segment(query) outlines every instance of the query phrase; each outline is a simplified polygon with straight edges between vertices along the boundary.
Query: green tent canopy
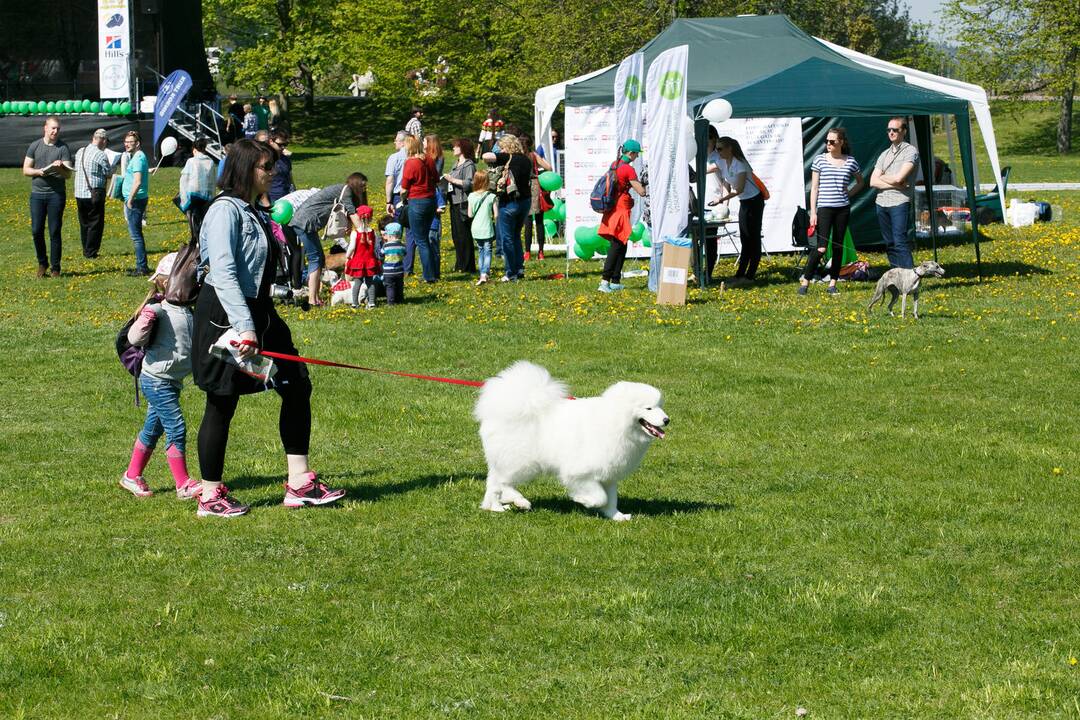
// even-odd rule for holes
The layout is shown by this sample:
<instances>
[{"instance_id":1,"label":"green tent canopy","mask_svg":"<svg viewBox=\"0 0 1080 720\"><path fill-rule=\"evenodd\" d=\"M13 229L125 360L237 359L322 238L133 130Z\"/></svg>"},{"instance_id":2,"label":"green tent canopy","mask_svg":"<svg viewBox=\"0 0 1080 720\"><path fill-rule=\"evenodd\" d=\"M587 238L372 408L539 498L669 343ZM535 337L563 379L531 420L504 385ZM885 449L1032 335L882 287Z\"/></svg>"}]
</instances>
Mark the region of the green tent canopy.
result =
<instances>
[{"instance_id":1,"label":"green tent canopy","mask_svg":"<svg viewBox=\"0 0 1080 720\"><path fill-rule=\"evenodd\" d=\"M967 181L968 207L974 208L975 185L968 100L960 94L944 92L909 82L903 75L866 66L804 33L784 15L678 19L641 48L646 69L664 51L686 44L689 48L686 85L688 112L696 120L698 198L704 198L704 172L708 121L701 117L701 109L713 98L724 98L732 104L732 118L799 117L805 124L814 118L865 119L863 127L876 126L873 142L884 148L883 124L868 120L896 115L914 116L913 138L919 143L922 174L928 185L927 198L933 212L933 153L931 143L930 114L955 115L963 173ZM602 71L565 83L566 106L614 105L615 65ZM978 226L972 214L972 226L977 262L981 271ZM704 211L698 207L699 235L704 236ZM872 208L864 204L863 219L870 222ZM936 223L929 224L936 249ZM805 152L816 154L821 149L804 146ZM861 138L852 136L854 146Z\"/></svg>"}]
</instances>

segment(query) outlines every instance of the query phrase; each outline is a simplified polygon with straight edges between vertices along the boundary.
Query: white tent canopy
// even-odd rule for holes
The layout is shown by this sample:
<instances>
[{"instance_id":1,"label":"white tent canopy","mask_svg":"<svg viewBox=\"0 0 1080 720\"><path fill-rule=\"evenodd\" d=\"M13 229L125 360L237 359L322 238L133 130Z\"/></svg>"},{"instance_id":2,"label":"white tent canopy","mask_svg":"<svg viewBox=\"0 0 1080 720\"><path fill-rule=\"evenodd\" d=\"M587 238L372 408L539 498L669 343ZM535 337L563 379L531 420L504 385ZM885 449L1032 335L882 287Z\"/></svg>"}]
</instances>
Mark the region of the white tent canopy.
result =
<instances>
[{"instance_id":1,"label":"white tent canopy","mask_svg":"<svg viewBox=\"0 0 1080 720\"><path fill-rule=\"evenodd\" d=\"M605 72L614 66L612 65L566 81L541 88L536 91L534 103L534 141L536 146L543 146L546 157L555 158L551 140L551 127L552 119L559 105L565 98L565 90L568 85L586 80Z\"/></svg>"},{"instance_id":2,"label":"white tent canopy","mask_svg":"<svg viewBox=\"0 0 1080 720\"><path fill-rule=\"evenodd\" d=\"M880 71L902 75L907 83L968 101L973 109L994 174L994 179L999 189L1003 188L995 134L993 128L986 92L979 86L913 69L878 59L829 42L820 38L814 38L830 49L865 67ZM1005 192L999 192L1002 214L1005 218ZM968 180L978 188L976 179L972 178Z\"/></svg>"}]
</instances>

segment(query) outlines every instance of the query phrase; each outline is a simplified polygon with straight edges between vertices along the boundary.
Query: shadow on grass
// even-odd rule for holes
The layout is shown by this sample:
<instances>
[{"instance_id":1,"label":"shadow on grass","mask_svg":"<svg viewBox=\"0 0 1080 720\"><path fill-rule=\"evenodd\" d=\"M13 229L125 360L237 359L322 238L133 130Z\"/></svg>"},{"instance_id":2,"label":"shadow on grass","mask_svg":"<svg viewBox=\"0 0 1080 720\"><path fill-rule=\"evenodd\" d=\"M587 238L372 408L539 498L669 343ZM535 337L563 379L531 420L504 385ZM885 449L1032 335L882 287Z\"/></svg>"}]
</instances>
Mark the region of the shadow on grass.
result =
<instances>
[{"instance_id":1,"label":"shadow on grass","mask_svg":"<svg viewBox=\"0 0 1080 720\"><path fill-rule=\"evenodd\" d=\"M1007 142L1002 144L999 151L1003 155L1029 155L1059 157L1057 149L1058 115L1059 110L1055 107L1053 112L1043 116L1026 116L1021 129L1011 136ZM1073 148L1080 139L1080 112L1074 116L1072 125L1073 133Z\"/></svg>"},{"instance_id":2,"label":"shadow on grass","mask_svg":"<svg viewBox=\"0 0 1080 720\"><path fill-rule=\"evenodd\" d=\"M383 484L373 484L362 481L370 476L363 473L356 472L339 474L327 479L327 484L334 489L343 489L347 492L344 501L377 501L385 497L403 494L419 490L435 488L454 481L455 477L430 475ZM231 491L241 491L270 486L280 488L284 492L283 477L280 475L266 476L245 475L226 482ZM249 504L253 507L263 507L280 505L282 500L275 495L269 498L253 500Z\"/></svg>"},{"instance_id":3,"label":"shadow on grass","mask_svg":"<svg viewBox=\"0 0 1080 720\"><path fill-rule=\"evenodd\" d=\"M988 262L984 261L981 266L983 279L1007 277L1018 275L1023 276L1034 275L1049 276L1053 272L1045 268L1018 261L1000 261ZM964 262L951 262L945 265L946 274L945 278L946 282L950 277L960 279L978 279L979 275L978 265L973 260Z\"/></svg>"},{"instance_id":4,"label":"shadow on grass","mask_svg":"<svg viewBox=\"0 0 1080 720\"><path fill-rule=\"evenodd\" d=\"M713 503L693 501L648 499L627 497L620 497L618 505L621 512L633 515L648 516L667 516L705 512L721 512L733 510L735 506L730 503ZM595 511L587 509L569 499L565 498L544 498L531 502L534 509L542 509L565 514L576 513L583 513L595 514Z\"/></svg>"}]
</instances>

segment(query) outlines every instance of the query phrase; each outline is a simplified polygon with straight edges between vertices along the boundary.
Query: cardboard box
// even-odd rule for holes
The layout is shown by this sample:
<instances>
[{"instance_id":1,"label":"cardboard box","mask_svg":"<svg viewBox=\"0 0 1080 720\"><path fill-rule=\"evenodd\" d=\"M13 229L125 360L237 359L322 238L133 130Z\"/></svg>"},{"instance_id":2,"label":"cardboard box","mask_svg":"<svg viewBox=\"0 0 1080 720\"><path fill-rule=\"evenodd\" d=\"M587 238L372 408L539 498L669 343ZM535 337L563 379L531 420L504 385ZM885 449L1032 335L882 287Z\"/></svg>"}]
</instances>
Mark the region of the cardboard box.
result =
<instances>
[{"instance_id":1,"label":"cardboard box","mask_svg":"<svg viewBox=\"0 0 1080 720\"><path fill-rule=\"evenodd\" d=\"M664 246L657 299L657 304L664 305L685 305L687 298L687 287L692 249L688 242L684 239L679 239L688 244L665 242Z\"/></svg>"}]
</instances>

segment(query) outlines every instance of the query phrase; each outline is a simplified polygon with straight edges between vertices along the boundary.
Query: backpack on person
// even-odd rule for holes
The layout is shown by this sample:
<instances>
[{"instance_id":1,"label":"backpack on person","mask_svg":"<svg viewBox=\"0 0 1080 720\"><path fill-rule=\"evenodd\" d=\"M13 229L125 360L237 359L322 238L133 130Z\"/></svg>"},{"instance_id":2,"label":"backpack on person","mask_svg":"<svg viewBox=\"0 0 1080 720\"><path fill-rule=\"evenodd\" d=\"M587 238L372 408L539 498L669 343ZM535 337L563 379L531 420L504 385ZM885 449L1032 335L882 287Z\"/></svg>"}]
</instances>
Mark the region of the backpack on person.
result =
<instances>
[{"instance_id":1,"label":"backpack on person","mask_svg":"<svg viewBox=\"0 0 1080 720\"><path fill-rule=\"evenodd\" d=\"M115 339L115 347L120 363L134 378L135 398L135 406L139 407L139 381L146 352L146 346L137 346L130 343L128 339L129 330L138 318L142 310L152 299L154 293L150 292L146 299L129 319L122 326ZM147 345L153 342L153 333L156 333L157 326L156 322Z\"/></svg>"},{"instance_id":2,"label":"backpack on person","mask_svg":"<svg viewBox=\"0 0 1080 720\"><path fill-rule=\"evenodd\" d=\"M492 185L495 189L495 193L498 198L506 200L513 200L520 197L520 191L513 173L510 168L510 163L513 157L512 153L504 165L496 166L490 171L493 177L488 177L492 181Z\"/></svg>"},{"instance_id":3,"label":"backpack on person","mask_svg":"<svg viewBox=\"0 0 1080 720\"><path fill-rule=\"evenodd\" d=\"M616 160L609 168L596 182L589 198L591 207L595 212L604 213L614 208L618 197L618 182L617 169L622 164L622 160Z\"/></svg>"}]
</instances>

